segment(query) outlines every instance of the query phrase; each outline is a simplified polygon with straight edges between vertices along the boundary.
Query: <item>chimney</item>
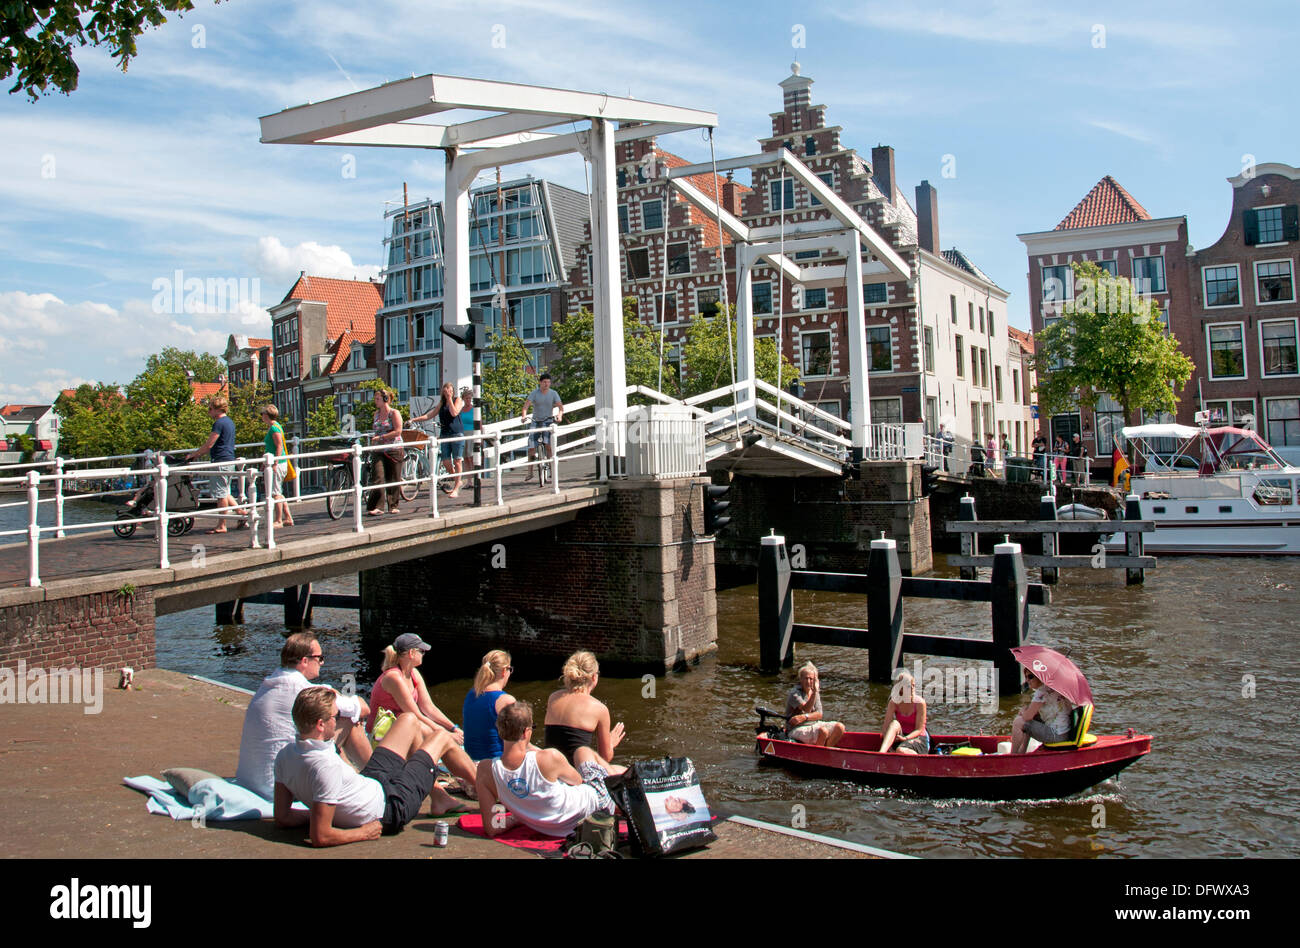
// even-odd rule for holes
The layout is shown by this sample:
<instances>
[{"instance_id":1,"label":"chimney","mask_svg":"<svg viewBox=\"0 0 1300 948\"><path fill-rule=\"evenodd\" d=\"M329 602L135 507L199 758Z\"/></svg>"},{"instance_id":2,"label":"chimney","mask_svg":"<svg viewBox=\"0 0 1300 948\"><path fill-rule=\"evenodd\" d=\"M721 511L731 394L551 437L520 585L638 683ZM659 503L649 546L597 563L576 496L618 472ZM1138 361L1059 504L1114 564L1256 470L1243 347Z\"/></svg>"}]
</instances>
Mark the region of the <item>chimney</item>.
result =
<instances>
[{"instance_id":1,"label":"chimney","mask_svg":"<svg viewBox=\"0 0 1300 948\"><path fill-rule=\"evenodd\" d=\"M920 247L932 253L938 254L940 245L938 224L937 191L929 184L928 180L924 180L915 188L918 226L918 240Z\"/></svg>"},{"instance_id":2,"label":"chimney","mask_svg":"<svg viewBox=\"0 0 1300 948\"><path fill-rule=\"evenodd\" d=\"M894 163L894 153L891 146L878 145L873 147L871 162L874 181L892 205L895 199L894 184L895 180Z\"/></svg>"},{"instance_id":3,"label":"chimney","mask_svg":"<svg viewBox=\"0 0 1300 948\"><path fill-rule=\"evenodd\" d=\"M741 216L743 212L741 206L742 201L740 193L734 179L734 172L728 171L723 185L722 198L722 204L725 210L736 216Z\"/></svg>"}]
</instances>

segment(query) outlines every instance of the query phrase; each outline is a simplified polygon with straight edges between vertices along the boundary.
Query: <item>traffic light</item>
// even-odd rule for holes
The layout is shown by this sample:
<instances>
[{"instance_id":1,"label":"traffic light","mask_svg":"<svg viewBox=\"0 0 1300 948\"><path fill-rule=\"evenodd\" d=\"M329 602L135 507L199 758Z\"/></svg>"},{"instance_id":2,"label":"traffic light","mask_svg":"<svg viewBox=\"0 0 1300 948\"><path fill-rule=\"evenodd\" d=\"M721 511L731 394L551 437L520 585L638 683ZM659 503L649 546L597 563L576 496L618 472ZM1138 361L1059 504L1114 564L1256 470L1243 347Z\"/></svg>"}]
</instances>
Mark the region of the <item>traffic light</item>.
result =
<instances>
[{"instance_id":1,"label":"traffic light","mask_svg":"<svg viewBox=\"0 0 1300 948\"><path fill-rule=\"evenodd\" d=\"M470 350L486 348L488 342L485 323L488 311L487 307L468 307L467 312L469 324L450 327L444 325L440 328L442 333Z\"/></svg>"},{"instance_id":2,"label":"traffic light","mask_svg":"<svg viewBox=\"0 0 1300 948\"><path fill-rule=\"evenodd\" d=\"M936 490L939 484L940 467L933 465L924 465L922 468L922 496L928 496Z\"/></svg>"},{"instance_id":3,"label":"traffic light","mask_svg":"<svg viewBox=\"0 0 1300 948\"><path fill-rule=\"evenodd\" d=\"M725 529L730 522L731 518L722 514L730 507L730 501L722 499L730 492L730 485L709 484L704 487L704 534L709 535L715 535Z\"/></svg>"}]
</instances>

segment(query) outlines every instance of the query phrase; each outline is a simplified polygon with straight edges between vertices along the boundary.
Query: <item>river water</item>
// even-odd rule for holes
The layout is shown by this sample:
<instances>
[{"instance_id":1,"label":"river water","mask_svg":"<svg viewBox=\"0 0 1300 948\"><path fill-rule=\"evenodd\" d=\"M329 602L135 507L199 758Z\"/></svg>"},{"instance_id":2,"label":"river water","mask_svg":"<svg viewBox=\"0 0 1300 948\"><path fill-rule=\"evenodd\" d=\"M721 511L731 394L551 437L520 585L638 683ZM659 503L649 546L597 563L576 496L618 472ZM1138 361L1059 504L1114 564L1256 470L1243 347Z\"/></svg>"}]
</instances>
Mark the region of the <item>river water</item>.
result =
<instances>
[{"instance_id":1,"label":"river water","mask_svg":"<svg viewBox=\"0 0 1300 948\"><path fill-rule=\"evenodd\" d=\"M1067 650L1089 677L1095 697L1094 733L1116 733L1130 726L1154 736L1152 753L1087 795L1066 800L1030 802L933 801L874 790L846 781L799 776L759 765L753 751L754 703L781 710L796 673L759 674L756 589L751 586L719 592L719 650L688 670L651 680L602 678L598 693L628 730L618 758L689 754L700 769L709 800L741 814L919 856L1203 857L1300 855L1300 763L1300 561L1283 558L1164 558L1141 587L1124 587L1122 571L1065 571L1049 606L1031 608L1031 641ZM213 627L211 608L159 618L157 665L253 689L276 664L284 633L280 606L246 606L244 626ZM798 656L819 664L826 714L856 729L879 729L889 688L867 683L864 651L803 645ZM317 609L315 630L327 656L323 680L338 685L346 672L368 682L378 656L362 655L355 612ZM961 702L978 696L950 693L930 707L932 731L954 733L1007 733L1021 698ZM989 605L906 599L905 620L908 631L988 637ZM865 625L864 599L848 595L798 592L795 599L796 621L830 625ZM426 669L435 701L457 720L473 669L443 668L426 658ZM515 680L509 691L542 709L555 680ZM70 504L69 518L102 519L103 506ZM319 591L355 592L354 577L317 585ZM957 668L957 659L925 659L923 669ZM14 527L12 512L0 509L0 529ZM935 576L956 576L939 555Z\"/></svg>"}]
</instances>

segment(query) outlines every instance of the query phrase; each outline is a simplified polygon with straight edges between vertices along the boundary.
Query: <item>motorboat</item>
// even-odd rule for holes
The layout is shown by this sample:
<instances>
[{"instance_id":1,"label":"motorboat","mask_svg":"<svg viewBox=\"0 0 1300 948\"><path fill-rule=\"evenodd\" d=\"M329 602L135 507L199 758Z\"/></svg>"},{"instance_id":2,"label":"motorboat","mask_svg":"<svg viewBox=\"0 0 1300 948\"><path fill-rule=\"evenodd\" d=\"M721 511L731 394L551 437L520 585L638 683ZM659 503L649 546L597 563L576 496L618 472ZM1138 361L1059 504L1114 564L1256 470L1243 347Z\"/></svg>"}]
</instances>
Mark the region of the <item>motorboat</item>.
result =
<instances>
[{"instance_id":1,"label":"motorboat","mask_svg":"<svg viewBox=\"0 0 1300 948\"><path fill-rule=\"evenodd\" d=\"M1253 430L1231 427L1196 427L1168 424L1123 427L1124 436L1136 444L1139 453L1146 461L1143 472L1131 478L1130 493L1140 498L1141 518L1154 523L1155 531L1144 536L1144 552L1158 554L1300 554L1300 467L1289 464ZM1123 550L1123 536L1117 533L1104 542L1109 550Z\"/></svg>"}]
</instances>

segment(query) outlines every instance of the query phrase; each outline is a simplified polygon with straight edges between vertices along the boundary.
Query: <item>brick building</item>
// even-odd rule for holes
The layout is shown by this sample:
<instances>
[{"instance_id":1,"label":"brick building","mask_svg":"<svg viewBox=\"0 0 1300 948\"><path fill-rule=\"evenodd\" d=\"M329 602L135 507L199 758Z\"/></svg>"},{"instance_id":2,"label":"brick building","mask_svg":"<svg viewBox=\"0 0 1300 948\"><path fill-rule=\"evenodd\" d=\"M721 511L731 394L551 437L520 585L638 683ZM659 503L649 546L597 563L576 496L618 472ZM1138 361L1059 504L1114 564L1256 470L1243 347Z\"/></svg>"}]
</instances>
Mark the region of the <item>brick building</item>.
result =
<instances>
[{"instance_id":1,"label":"brick building","mask_svg":"<svg viewBox=\"0 0 1300 948\"><path fill-rule=\"evenodd\" d=\"M1060 318L1067 303L1074 298L1073 262L1091 262L1113 275L1131 280L1139 293L1153 297L1161 307L1163 321L1179 340L1185 354L1194 357L1186 327L1192 317L1191 276L1186 216L1152 218L1145 208L1110 175L1105 176L1053 230L1017 235L1027 248L1030 315L1034 333ZM1079 433L1093 457L1109 457L1113 439L1122 442L1120 431L1124 423L1118 403L1103 393L1094 404L1078 404L1074 410L1039 419L1039 429L1050 437L1063 436L1067 441ZM1190 423L1193 409L1185 396L1180 404L1177 421ZM1144 413L1142 422L1174 421L1173 416Z\"/></svg>"},{"instance_id":2,"label":"brick building","mask_svg":"<svg viewBox=\"0 0 1300 948\"><path fill-rule=\"evenodd\" d=\"M287 436L306 435L306 415L327 395L334 395L337 409L354 399L360 380L378 377L375 356L375 317L382 299L379 283L309 276L303 272L281 302L271 308L274 397ZM337 362L342 351L349 371L343 376L327 374L330 385L311 384ZM305 388L311 388L313 402L308 405Z\"/></svg>"},{"instance_id":3,"label":"brick building","mask_svg":"<svg viewBox=\"0 0 1300 948\"><path fill-rule=\"evenodd\" d=\"M1192 307L1175 315L1170 323L1197 367L1183 394L1178 421L1190 423L1196 407L1209 411L1211 423L1254 427L1273 447L1300 448L1300 362L1296 359L1300 311L1294 283L1300 235L1297 210L1300 205L1300 169L1279 162L1256 165L1253 174L1228 178L1233 190L1232 214L1222 236L1211 246L1194 252L1187 272Z\"/></svg>"},{"instance_id":4,"label":"brick building","mask_svg":"<svg viewBox=\"0 0 1300 948\"><path fill-rule=\"evenodd\" d=\"M227 377L232 385L236 385L253 381L270 382L274 380L272 355L272 340L233 334L229 338L223 357L227 364Z\"/></svg>"}]
</instances>

